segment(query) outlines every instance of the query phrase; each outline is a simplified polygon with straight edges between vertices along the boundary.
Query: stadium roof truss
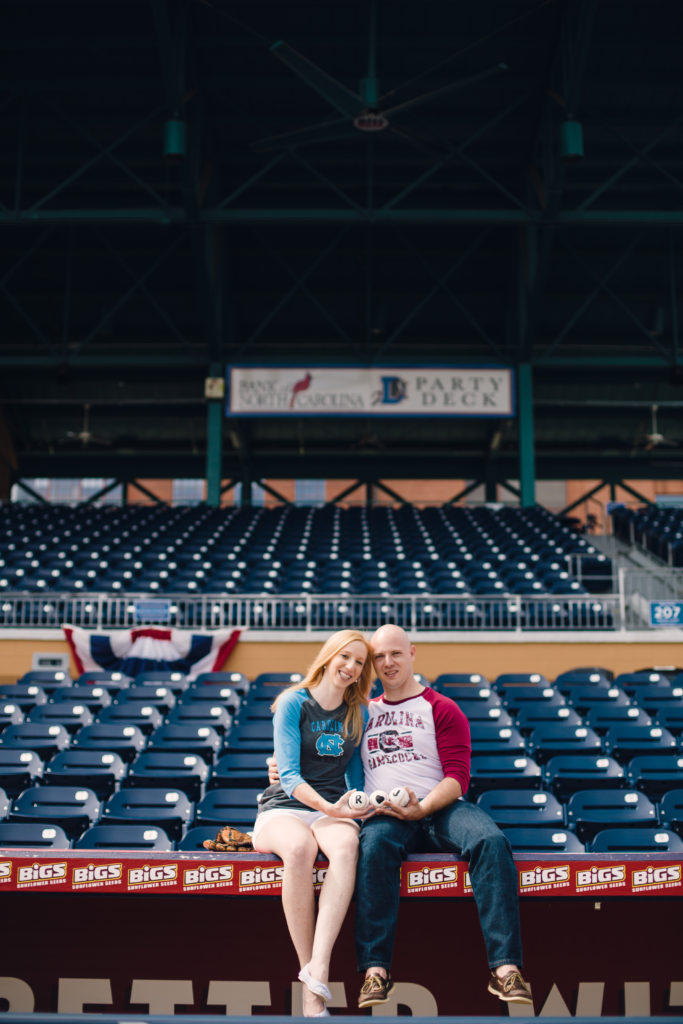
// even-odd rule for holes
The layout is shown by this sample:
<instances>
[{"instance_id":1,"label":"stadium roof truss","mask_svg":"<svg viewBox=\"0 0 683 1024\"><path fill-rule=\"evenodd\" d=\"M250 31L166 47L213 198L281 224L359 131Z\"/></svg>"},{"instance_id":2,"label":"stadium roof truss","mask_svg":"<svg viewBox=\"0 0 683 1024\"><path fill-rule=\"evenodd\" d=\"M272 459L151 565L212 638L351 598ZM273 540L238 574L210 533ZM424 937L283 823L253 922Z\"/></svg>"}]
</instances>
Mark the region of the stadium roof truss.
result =
<instances>
[{"instance_id":1,"label":"stadium roof truss","mask_svg":"<svg viewBox=\"0 0 683 1024\"><path fill-rule=\"evenodd\" d=\"M1 457L16 479L40 476L135 478L208 476L212 496L237 481L327 477L364 482L434 477L519 485L524 500L535 478L645 479L681 477L683 468L682 369L679 318L683 174L678 3L662 0L654 8L634 0L440 0L420 6L407 0L331 0L327 3L223 0L8 0L0 14L3 41L0 176L0 357ZM517 370L519 414L512 419L263 419L224 421L219 401L205 398L204 381L236 365L507 365Z\"/></svg>"}]
</instances>

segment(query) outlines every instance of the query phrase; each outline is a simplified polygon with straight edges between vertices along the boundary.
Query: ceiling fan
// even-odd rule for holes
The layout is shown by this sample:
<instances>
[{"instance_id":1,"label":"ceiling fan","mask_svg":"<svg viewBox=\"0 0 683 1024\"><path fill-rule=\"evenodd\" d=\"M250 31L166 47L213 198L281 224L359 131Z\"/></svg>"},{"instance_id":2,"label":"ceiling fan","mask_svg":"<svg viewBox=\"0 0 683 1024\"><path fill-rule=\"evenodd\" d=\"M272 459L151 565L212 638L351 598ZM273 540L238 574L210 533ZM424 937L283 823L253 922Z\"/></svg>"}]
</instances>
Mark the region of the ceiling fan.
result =
<instances>
[{"instance_id":1,"label":"ceiling fan","mask_svg":"<svg viewBox=\"0 0 683 1024\"><path fill-rule=\"evenodd\" d=\"M78 440L83 448L87 447L91 442L100 445L109 445L113 442L100 437L92 432L89 425L90 409L90 403L85 403L83 409L83 419L80 431L68 430L64 436L66 440Z\"/></svg>"},{"instance_id":2,"label":"ceiling fan","mask_svg":"<svg viewBox=\"0 0 683 1024\"><path fill-rule=\"evenodd\" d=\"M359 91L355 92L315 64L284 41L277 41L270 46L270 52L322 97L341 116L311 126L262 139L251 144L256 151L288 148L326 141L389 132L421 148L425 148L420 140L397 128L393 121L395 116L449 93L469 86L506 71L508 65L500 63L471 76L397 103L390 103L396 89L382 96L376 72L376 8L373 2L370 12L370 20L367 76L361 79Z\"/></svg>"},{"instance_id":3,"label":"ceiling fan","mask_svg":"<svg viewBox=\"0 0 683 1024\"><path fill-rule=\"evenodd\" d=\"M644 443L641 450L647 451L651 451L659 447L678 447L678 442L667 437L659 431L657 418L658 406L656 403L651 406L651 424L650 431L644 435Z\"/></svg>"}]
</instances>

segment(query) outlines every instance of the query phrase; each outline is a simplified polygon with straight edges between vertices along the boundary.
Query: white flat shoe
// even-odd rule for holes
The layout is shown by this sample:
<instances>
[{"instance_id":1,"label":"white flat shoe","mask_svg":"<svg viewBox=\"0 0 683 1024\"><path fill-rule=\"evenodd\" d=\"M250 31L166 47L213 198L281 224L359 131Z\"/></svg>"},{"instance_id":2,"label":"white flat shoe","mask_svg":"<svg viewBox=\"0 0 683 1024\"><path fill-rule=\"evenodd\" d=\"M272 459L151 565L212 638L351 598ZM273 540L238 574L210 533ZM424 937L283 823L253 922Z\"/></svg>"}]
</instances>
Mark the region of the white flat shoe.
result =
<instances>
[{"instance_id":1,"label":"white flat shoe","mask_svg":"<svg viewBox=\"0 0 683 1024\"><path fill-rule=\"evenodd\" d=\"M321 998L326 1002L331 1001L331 993L327 985L311 976L309 969L309 964L303 966L298 974L298 979L314 994ZM322 1013L314 1016L327 1015Z\"/></svg>"}]
</instances>

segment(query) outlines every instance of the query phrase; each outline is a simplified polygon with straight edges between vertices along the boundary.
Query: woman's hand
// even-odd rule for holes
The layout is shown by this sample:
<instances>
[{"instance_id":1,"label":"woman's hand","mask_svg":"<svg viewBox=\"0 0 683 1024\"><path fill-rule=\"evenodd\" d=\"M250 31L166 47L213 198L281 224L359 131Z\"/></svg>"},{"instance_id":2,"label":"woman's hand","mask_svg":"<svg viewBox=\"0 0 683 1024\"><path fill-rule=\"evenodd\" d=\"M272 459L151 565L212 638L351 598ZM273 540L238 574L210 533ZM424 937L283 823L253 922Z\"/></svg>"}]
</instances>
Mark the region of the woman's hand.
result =
<instances>
[{"instance_id":1,"label":"woman's hand","mask_svg":"<svg viewBox=\"0 0 683 1024\"><path fill-rule=\"evenodd\" d=\"M333 817L357 819L364 819L375 813L375 809L370 805L364 810L358 810L352 807L349 802L349 799L357 790L350 790L341 797L327 812L329 816Z\"/></svg>"}]
</instances>

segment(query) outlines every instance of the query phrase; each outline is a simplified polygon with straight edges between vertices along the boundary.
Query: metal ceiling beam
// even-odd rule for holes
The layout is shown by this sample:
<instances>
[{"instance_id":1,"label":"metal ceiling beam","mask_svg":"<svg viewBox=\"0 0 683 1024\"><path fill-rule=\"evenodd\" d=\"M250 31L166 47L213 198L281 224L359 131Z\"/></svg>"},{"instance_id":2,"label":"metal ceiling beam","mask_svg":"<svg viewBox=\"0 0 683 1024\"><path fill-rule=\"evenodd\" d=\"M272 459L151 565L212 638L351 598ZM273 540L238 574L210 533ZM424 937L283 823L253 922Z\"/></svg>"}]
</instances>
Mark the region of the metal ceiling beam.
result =
<instances>
[{"instance_id":1,"label":"metal ceiling beam","mask_svg":"<svg viewBox=\"0 0 683 1024\"><path fill-rule=\"evenodd\" d=\"M485 452L461 453L439 449L432 452L381 451L375 452L343 452L328 450L304 454L257 448L250 452L249 465L241 464L234 453L225 454L223 461L223 478L239 481L309 478L314 479L351 478L355 480L444 479L444 466L448 465L448 479L484 481L486 457ZM138 479L204 478L205 453L182 450L119 452L86 449L68 453L48 451L18 455L18 468L13 474L13 480L46 476L52 478L105 477L131 481ZM610 451L558 450L548 448L536 451L535 480L578 479L603 479L608 483L625 480L672 479L683 477L683 452L624 454ZM517 452L506 452L497 457L498 480L518 480L519 466Z\"/></svg>"},{"instance_id":2,"label":"metal ceiling beam","mask_svg":"<svg viewBox=\"0 0 683 1024\"><path fill-rule=\"evenodd\" d=\"M291 224L378 224L421 225L487 224L505 227L526 226L548 221L540 211L503 208L406 208L394 209L295 207L247 207L240 209L222 209L218 207L203 208L198 217L204 221L229 225L247 225L270 224L280 226ZM104 223L131 224L186 225L192 220L183 208L126 207L74 209L0 211L0 227L33 227L39 224L85 224ZM575 227L611 226L616 227L643 226L662 226L683 227L683 209L634 209L607 208L594 210L582 209L559 211L554 223Z\"/></svg>"}]
</instances>

